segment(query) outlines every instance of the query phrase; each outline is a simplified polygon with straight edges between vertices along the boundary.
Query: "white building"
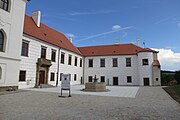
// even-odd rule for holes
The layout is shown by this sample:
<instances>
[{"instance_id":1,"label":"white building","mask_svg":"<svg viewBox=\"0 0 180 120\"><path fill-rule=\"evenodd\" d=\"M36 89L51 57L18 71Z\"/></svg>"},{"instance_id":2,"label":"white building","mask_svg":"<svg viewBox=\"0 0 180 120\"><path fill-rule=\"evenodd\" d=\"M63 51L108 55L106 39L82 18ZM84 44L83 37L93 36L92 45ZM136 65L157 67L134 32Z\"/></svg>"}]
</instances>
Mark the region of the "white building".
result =
<instances>
[{"instance_id":1,"label":"white building","mask_svg":"<svg viewBox=\"0 0 180 120\"><path fill-rule=\"evenodd\" d=\"M46 84L55 86L60 84L60 79L61 74L71 74L71 84L83 84L86 82L92 82L93 78L96 74L101 82L105 82L109 85L160 85L160 66L159 62L157 58L157 52L147 48L145 49L132 44L119 44L99 46L80 47L76 47L72 44L71 40L67 39L63 34L51 28L40 22L41 18L41 14L39 11L33 12L32 17L26 15L24 20L25 0L6 0L9 2L8 9L1 6L0 9L0 88L8 87L21 88L36 87L41 86ZM20 62L20 68L18 67ZM24 31L23 28L23 23L24 25ZM0 0L1 2L5 0Z\"/></svg>"},{"instance_id":2,"label":"white building","mask_svg":"<svg viewBox=\"0 0 180 120\"><path fill-rule=\"evenodd\" d=\"M0 91L6 89L9 87L16 89L18 88L19 68L19 64L21 59L20 56L21 41L23 33L24 18L25 10L25 5L27 1L28 0L0 0L0 89L1 87Z\"/></svg>"}]
</instances>

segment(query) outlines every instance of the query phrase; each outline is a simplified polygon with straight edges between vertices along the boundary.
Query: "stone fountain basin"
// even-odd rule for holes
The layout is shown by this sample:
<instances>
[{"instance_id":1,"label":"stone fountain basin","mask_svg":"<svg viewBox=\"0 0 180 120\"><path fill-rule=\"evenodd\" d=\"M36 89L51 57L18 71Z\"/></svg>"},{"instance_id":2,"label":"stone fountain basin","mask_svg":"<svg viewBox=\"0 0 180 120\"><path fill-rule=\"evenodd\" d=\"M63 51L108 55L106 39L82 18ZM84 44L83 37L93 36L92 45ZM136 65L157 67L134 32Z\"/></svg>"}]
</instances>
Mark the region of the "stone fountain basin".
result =
<instances>
[{"instance_id":1,"label":"stone fountain basin","mask_svg":"<svg viewBox=\"0 0 180 120\"><path fill-rule=\"evenodd\" d=\"M85 87L84 91L97 92L109 91L106 89L106 83L102 82L87 82L89 83L85 83Z\"/></svg>"}]
</instances>

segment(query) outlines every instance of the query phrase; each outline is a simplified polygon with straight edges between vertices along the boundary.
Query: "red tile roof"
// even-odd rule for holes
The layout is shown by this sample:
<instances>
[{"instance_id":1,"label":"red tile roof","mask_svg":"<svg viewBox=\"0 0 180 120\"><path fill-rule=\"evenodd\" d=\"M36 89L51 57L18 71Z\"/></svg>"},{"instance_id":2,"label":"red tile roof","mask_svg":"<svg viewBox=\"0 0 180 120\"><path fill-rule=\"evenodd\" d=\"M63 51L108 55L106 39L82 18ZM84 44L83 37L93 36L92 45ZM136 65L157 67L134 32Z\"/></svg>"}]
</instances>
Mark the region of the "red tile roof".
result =
<instances>
[{"instance_id":1,"label":"red tile roof","mask_svg":"<svg viewBox=\"0 0 180 120\"><path fill-rule=\"evenodd\" d=\"M154 60L153 62L153 66L160 66L160 64L158 60Z\"/></svg>"},{"instance_id":2,"label":"red tile roof","mask_svg":"<svg viewBox=\"0 0 180 120\"><path fill-rule=\"evenodd\" d=\"M78 48L84 57L85 56L104 56L119 55L135 55L139 52L157 52L155 51L154 51L148 48L149 49L145 48L145 49L140 47L133 44L115 44L111 45L108 45L96 46L80 47Z\"/></svg>"},{"instance_id":3,"label":"red tile roof","mask_svg":"<svg viewBox=\"0 0 180 120\"><path fill-rule=\"evenodd\" d=\"M158 53L158 52L153 50L149 48L145 48L139 51L140 52L151 52Z\"/></svg>"},{"instance_id":4,"label":"red tile roof","mask_svg":"<svg viewBox=\"0 0 180 120\"><path fill-rule=\"evenodd\" d=\"M133 44L119 44L107 45L95 46L79 47L75 47L65 35L49 27L42 23L41 23L40 27L37 27L33 20L30 16L25 15L24 28L24 34L28 35L43 41L65 49L83 56L98 56L123 55L134 55L138 53L139 52L157 52L153 50L148 48L144 48L144 49Z\"/></svg>"},{"instance_id":5,"label":"red tile roof","mask_svg":"<svg viewBox=\"0 0 180 120\"><path fill-rule=\"evenodd\" d=\"M41 23L40 27L37 27L33 20L30 16L25 15L24 28L24 34L26 34L30 36L34 37L43 41L60 47L70 51L78 54L81 55L80 51L70 42L68 38L65 37L65 35L49 27L42 23Z\"/></svg>"}]
</instances>

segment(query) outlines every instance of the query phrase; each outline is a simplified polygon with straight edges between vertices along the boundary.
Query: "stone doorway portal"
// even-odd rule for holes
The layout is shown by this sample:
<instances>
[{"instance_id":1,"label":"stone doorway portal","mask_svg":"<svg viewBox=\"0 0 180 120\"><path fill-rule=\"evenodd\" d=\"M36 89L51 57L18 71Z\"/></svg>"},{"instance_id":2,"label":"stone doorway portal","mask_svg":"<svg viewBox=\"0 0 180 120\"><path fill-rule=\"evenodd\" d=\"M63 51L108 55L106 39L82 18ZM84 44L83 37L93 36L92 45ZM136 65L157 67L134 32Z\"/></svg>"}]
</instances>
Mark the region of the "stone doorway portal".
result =
<instances>
[{"instance_id":1,"label":"stone doorway portal","mask_svg":"<svg viewBox=\"0 0 180 120\"><path fill-rule=\"evenodd\" d=\"M50 66L52 65L50 60L45 59L43 58L39 58L37 63L37 67L36 70L37 68L36 75L36 83L35 87L36 87L40 86L44 84L48 84L48 75Z\"/></svg>"}]
</instances>

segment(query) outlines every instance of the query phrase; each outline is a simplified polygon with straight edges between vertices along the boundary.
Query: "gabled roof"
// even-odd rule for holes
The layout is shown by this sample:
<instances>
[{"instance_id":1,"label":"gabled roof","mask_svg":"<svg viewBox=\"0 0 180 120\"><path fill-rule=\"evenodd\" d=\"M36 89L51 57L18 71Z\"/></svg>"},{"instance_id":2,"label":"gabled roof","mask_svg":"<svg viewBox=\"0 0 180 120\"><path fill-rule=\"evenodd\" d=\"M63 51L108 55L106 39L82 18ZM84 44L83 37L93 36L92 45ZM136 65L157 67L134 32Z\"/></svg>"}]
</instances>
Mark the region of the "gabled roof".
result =
<instances>
[{"instance_id":1,"label":"gabled roof","mask_svg":"<svg viewBox=\"0 0 180 120\"><path fill-rule=\"evenodd\" d=\"M133 44L114 44L112 45L108 45L94 46L80 47L78 48L84 57L85 56L105 56L120 55L135 55L140 52L157 52L153 50L152 50L148 48L149 49L145 48L142 48Z\"/></svg>"},{"instance_id":2,"label":"gabled roof","mask_svg":"<svg viewBox=\"0 0 180 120\"><path fill-rule=\"evenodd\" d=\"M49 27L42 23L41 22L40 27L37 27L33 20L30 16L26 15L25 14L24 29L24 34L28 35L43 41L65 49L78 54L81 55L80 51L75 47L65 35Z\"/></svg>"}]
</instances>

